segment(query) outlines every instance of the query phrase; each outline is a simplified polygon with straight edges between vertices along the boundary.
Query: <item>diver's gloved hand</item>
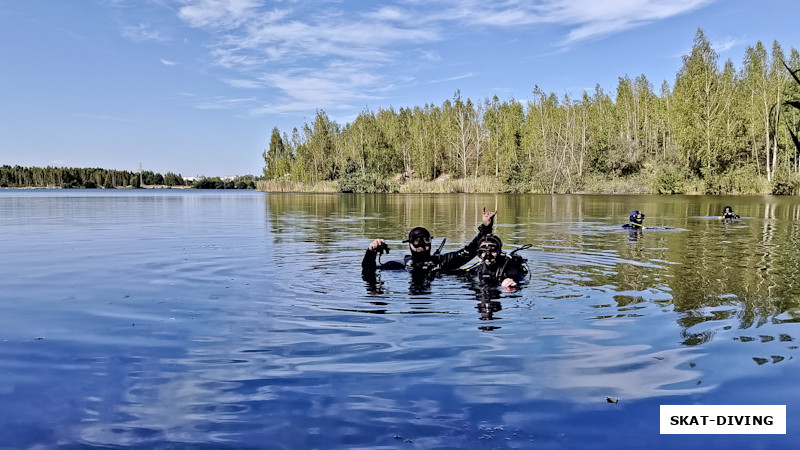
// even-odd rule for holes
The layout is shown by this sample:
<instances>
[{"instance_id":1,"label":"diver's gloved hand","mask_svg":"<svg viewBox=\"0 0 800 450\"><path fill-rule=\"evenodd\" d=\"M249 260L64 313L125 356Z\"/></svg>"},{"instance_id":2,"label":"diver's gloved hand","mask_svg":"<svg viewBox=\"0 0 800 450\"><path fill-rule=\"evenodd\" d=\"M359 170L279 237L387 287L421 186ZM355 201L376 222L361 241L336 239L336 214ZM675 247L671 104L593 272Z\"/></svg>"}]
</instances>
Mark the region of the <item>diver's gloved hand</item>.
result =
<instances>
[{"instance_id":1,"label":"diver's gloved hand","mask_svg":"<svg viewBox=\"0 0 800 450\"><path fill-rule=\"evenodd\" d=\"M501 285L503 289L504 292L512 292L516 291L518 284L516 281L511 278L506 278L502 281Z\"/></svg>"},{"instance_id":2,"label":"diver's gloved hand","mask_svg":"<svg viewBox=\"0 0 800 450\"><path fill-rule=\"evenodd\" d=\"M482 216L482 224L478 228L481 234L487 235L492 233L494 218L498 211L487 212L484 206Z\"/></svg>"},{"instance_id":3,"label":"diver's gloved hand","mask_svg":"<svg viewBox=\"0 0 800 450\"><path fill-rule=\"evenodd\" d=\"M379 238L372 241L368 247L368 251L384 253L389 253L389 248L384 239Z\"/></svg>"}]
</instances>

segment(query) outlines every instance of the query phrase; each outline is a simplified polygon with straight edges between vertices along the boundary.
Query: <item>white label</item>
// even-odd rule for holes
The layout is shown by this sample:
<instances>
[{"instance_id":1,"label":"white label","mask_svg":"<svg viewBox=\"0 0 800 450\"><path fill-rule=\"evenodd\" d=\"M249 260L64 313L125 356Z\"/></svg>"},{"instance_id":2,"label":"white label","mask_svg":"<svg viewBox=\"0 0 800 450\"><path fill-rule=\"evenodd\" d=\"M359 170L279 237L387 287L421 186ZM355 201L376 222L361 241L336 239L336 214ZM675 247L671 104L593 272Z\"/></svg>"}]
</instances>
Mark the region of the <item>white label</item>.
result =
<instances>
[{"instance_id":1,"label":"white label","mask_svg":"<svg viewBox=\"0 0 800 450\"><path fill-rule=\"evenodd\" d=\"M660 405L660 434L786 434L786 405Z\"/></svg>"}]
</instances>

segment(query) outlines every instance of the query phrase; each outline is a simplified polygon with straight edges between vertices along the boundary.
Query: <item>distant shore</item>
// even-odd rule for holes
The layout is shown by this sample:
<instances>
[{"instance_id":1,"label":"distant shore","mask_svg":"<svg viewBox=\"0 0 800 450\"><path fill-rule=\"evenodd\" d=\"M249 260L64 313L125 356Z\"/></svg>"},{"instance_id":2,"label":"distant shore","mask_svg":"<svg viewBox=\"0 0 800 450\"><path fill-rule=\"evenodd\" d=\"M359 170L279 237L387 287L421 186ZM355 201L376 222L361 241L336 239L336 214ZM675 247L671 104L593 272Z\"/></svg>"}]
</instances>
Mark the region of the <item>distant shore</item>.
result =
<instances>
[{"instance_id":1,"label":"distant shore","mask_svg":"<svg viewBox=\"0 0 800 450\"><path fill-rule=\"evenodd\" d=\"M0 187L3 190L29 190L33 189L40 190L72 190L76 189L93 190L123 190L146 189L194 189L194 186L179 186L157 185L145 185L147 186L135 187L121 187L109 188L99 187L91 188L77 187L75 188L71 187L49 186L32 186L10 187Z\"/></svg>"}]
</instances>

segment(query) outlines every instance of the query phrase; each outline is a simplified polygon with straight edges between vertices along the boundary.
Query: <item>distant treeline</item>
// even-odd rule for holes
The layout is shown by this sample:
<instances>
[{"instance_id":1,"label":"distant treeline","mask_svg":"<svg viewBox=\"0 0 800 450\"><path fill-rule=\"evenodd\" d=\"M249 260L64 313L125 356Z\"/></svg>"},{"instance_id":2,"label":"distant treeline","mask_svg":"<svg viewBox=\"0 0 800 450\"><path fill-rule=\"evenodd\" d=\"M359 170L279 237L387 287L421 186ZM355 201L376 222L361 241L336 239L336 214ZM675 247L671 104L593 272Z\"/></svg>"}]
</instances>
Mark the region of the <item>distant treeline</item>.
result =
<instances>
[{"instance_id":1,"label":"distant treeline","mask_svg":"<svg viewBox=\"0 0 800 450\"><path fill-rule=\"evenodd\" d=\"M4 165L0 167L0 188L23 188L27 187L56 188L104 188L108 189L119 188L137 188L151 186L182 187L191 187L201 189L255 189L257 179L251 175L224 180L219 177L194 179L190 182L186 180L179 174L168 172L164 175L150 171L133 172L95 168L27 167Z\"/></svg>"},{"instance_id":2,"label":"distant treeline","mask_svg":"<svg viewBox=\"0 0 800 450\"><path fill-rule=\"evenodd\" d=\"M747 48L739 70L730 59L722 65L702 30L697 31L690 55L686 55L672 87L665 80L657 93L646 75L621 77L613 97L599 86L577 98L548 93L535 86L532 98L524 103L512 98L502 101L496 96L479 102L462 98L460 91L439 106L431 105L362 111L351 124L340 125L329 119L324 111L318 111L313 122L287 134L274 127L265 157L265 190L329 183L344 192L402 191L403 185L444 179L479 180L499 192L606 192L613 188L660 193L760 193L795 194L800 186L800 155L791 134L800 130L800 110L786 106L800 97L800 84L794 83L787 67L800 68L800 56L794 47L787 58L777 41L769 51L761 42Z\"/></svg>"}]
</instances>

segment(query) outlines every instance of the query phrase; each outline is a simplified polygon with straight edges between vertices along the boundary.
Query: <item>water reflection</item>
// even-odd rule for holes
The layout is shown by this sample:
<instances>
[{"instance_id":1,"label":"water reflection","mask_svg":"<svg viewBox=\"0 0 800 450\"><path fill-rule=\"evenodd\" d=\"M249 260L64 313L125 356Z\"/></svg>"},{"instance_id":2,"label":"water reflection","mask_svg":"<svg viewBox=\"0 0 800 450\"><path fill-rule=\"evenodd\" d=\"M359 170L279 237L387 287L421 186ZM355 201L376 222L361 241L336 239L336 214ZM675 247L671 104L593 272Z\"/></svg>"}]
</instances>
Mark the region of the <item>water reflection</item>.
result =
<instances>
[{"instance_id":1,"label":"water reflection","mask_svg":"<svg viewBox=\"0 0 800 450\"><path fill-rule=\"evenodd\" d=\"M627 230L629 238L629 241L634 242L638 241L642 236L643 231L641 229L637 228L635 229L629 229Z\"/></svg>"},{"instance_id":2,"label":"water reflection","mask_svg":"<svg viewBox=\"0 0 800 450\"><path fill-rule=\"evenodd\" d=\"M496 286L489 286L482 284L473 278L466 276L462 276L461 278L468 288L474 292L477 302L475 308L478 312L480 321L489 321L501 319L501 317L495 317L495 313L499 312L502 308L502 301L503 297L500 288ZM484 331L492 331L500 328L499 325L482 324L478 328Z\"/></svg>"},{"instance_id":3,"label":"water reflection","mask_svg":"<svg viewBox=\"0 0 800 450\"><path fill-rule=\"evenodd\" d=\"M365 247L369 238L377 233L395 236L398 242L407 229L421 223L430 225L436 235L458 242L469 238L471 224L476 222L479 205L495 203L500 212L496 232L509 243L531 242L546 253L529 252L534 263L549 267L547 277L558 282L569 279L568 291L578 291L608 285L617 292L646 291L650 299L668 299L677 311L688 313L679 323L685 329L691 327L692 312L737 300L743 310L739 316L741 329L759 325L782 313L798 317L800 284L795 282L800 265L799 252L779 250L796 247L800 240L800 228L791 221L776 222L775 217L792 218L800 216L800 206L777 198L737 199L733 201L729 198L556 196L464 195L415 196L345 195L268 195L267 202L269 221L277 245L292 235L291 244L314 243L317 255L343 249L342 245ZM655 228L671 228L687 231L673 232L662 230L623 232L627 239L623 241L615 228L620 216L626 217L630 203L649 212L648 219ZM731 203L744 218L740 224L723 224L716 215L726 203ZM368 283L368 291L375 296L384 293L384 281ZM430 290L411 285L409 294L429 294ZM687 338L686 343L703 342L704 337Z\"/></svg>"},{"instance_id":4,"label":"water reflection","mask_svg":"<svg viewBox=\"0 0 800 450\"><path fill-rule=\"evenodd\" d=\"M535 383L537 396L588 401L604 394L628 399L710 392L731 375L704 377L720 357L714 348L753 342L782 343L764 351L741 347L742 357L724 364L764 366L790 361L797 353L792 330L781 331L784 340L752 341L736 332L783 321L796 321L799 314L796 277L800 262L796 252L779 251L795 247L800 236L793 222L767 220L764 224L754 218L760 215L774 216L779 208L739 204L736 208L746 219L739 223L726 224L710 214L722 207L715 201L697 206L695 198L635 198L636 207L647 208L654 230L620 230L618 223L619 212L631 210L626 197L560 196L500 196L446 196L422 198L414 196L388 196L382 204L372 196L351 196L343 203L327 209L330 218L353 225L348 230L323 228L348 244L353 275L369 238L377 233L395 234L398 241L412 225L434 223L434 234L454 242L468 238L478 205L497 203L499 212L496 232L509 244L534 243L534 248L524 252L532 271L531 285L513 296L473 285L462 279L438 279L420 291L405 279L386 278L367 283L367 295L379 298L380 305L365 311L384 314L422 312L476 317L473 326L480 331L519 333L523 322L534 328L534 339L543 340L559 350L550 358L545 352L534 358L541 365ZM610 344L602 334L580 334L582 319L607 327L624 320L625 331ZM417 294L431 297L419 310L412 310L410 305ZM556 332L550 330L550 320L575 325ZM473 299L470 313L459 300L467 290ZM691 352L695 347L712 353ZM650 334L658 328L658 339ZM796 214L797 206L786 211ZM574 333L581 337L566 339Z\"/></svg>"},{"instance_id":5,"label":"water reflection","mask_svg":"<svg viewBox=\"0 0 800 450\"><path fill-rule=\"evenodd\" d=\"M118 204L102 194L95 203L85 197L25 200L42 194L1 193L0 198L0 244L12 257L0 261L0 364L0 431L7 446L17 448L94 446L255 448L274 443L276 448L490 447L588 447L610 443L626 449L658 437L657 420L648 421L660 403L733 404L796 403L800 397L794 378L798 356L800 207L797 199L751 198L478 195L418 196L269 194L237 197L122 193ZM405 272L384 272L373 280L361 279L360 261L372 236L385 233L397 246L409 228L424 223L453 250L473 236L481 205L498 205L497 232L509 247L533 243L523 252L532 276L517 293L477 286L455 276L440 276L417 290ZM618 224L634 207L647 211L651 224L684 231L646 230L634 239ZM728 203L744 218L728 225L714 217ZM607 404L605 397L619 398L619 404Z\"/></svg>"},{"instance_id":6,"label":"water reflection","mask_svg":"<svg viewBox=\"0 0 800 450\"><path fill-rule=\"evenodd\" d=\"M517 318L520 307L539 312L539 320L575 318L587 307L596 310L588 317L593 321L634 320L660 314L642 305L653 304L672 314L674 344L689 348L706 346L714 341L743 343L731 332L776 324L796 322L800 314L798 274L800 259L794 249L800 241L800 228L794 222L800 214L800 206L790 200L775 198L731 198L558 196L355 196L348 196L340 202L331 197L311 198L315 213L323 210L324 220L314 219L300 230L310 236L327 233L331 241L347 242L350 247L341 249L350 256L353 274L363 248L377 231L395 236L398 242L409 227L430 223L436 235L454 242L468 238L479 205L496 203L499 213L496 231L509 244L534 243L534 248L525 252L532 270L532 286L513 298L504 298L497 290L482 290L468 284L463 286L473 294L478 329L500 331L509 326L509 318ZM367 284L367 294L381 298L381 312L404 312L410 295L442 295L435 285L446 283L437 279L428 289L417 291L405 281L399 285L395 279L380 279ZM626 217L632 205L648 211L653 230L619 230L619 217ZM298 206L279 196L268 200L269 217L281 217ZM796 349L789 344L767 356L746 355L746 359L757 362L789 360ZM727 225L716 216L723 206L731 202L744 219ZM579 302L575 311L555 313L536 307L549 302ZM459 306L436 301L431 310L456 314L468 314ZM780 333L794 341L792 330ZM460 287L447 292L460 297ZM347 224L347 228L329 226L333 223ZM630 341L640 341L642 337L631 335Z\"/></svg>"}]
</instances>

